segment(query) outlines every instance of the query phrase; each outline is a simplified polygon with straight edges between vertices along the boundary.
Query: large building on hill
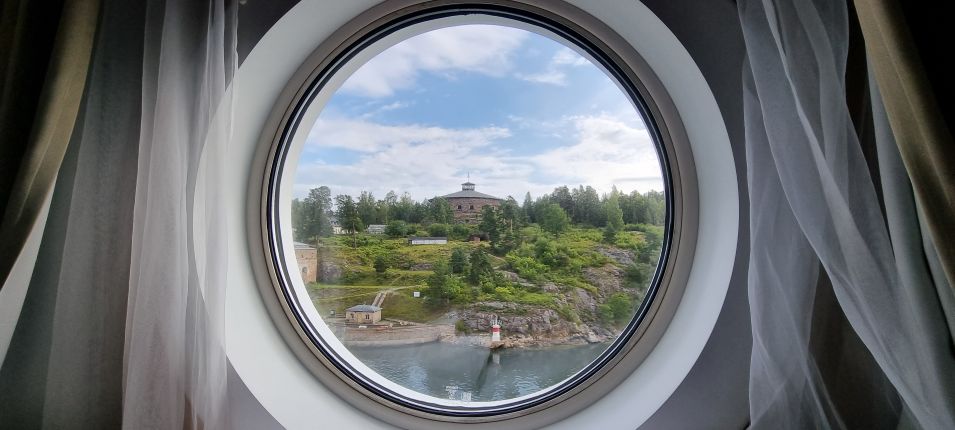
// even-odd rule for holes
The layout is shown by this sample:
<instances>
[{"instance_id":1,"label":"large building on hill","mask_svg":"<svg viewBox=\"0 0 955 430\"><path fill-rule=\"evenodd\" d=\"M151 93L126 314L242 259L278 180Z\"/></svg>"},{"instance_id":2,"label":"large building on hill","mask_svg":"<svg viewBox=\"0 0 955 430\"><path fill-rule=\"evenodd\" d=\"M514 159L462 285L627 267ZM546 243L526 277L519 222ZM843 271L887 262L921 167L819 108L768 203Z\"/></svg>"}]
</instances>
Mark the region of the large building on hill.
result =
<instances>
[{"instance_id":1,"label":"large building on hill","mask_svg":"<svg viewBox=\"0 0 955 430\"><path fill-rule=\"evenodd\" d=\"M457 192L442 196L440 196L448 201L454 214L454 218L456 222L461 223L475 224L480 222L481 212L484 206L488 206L499 207L503 199L475 191L475 184L470 182L462 183L462 190Z\"/></svg>"}]
</instances>

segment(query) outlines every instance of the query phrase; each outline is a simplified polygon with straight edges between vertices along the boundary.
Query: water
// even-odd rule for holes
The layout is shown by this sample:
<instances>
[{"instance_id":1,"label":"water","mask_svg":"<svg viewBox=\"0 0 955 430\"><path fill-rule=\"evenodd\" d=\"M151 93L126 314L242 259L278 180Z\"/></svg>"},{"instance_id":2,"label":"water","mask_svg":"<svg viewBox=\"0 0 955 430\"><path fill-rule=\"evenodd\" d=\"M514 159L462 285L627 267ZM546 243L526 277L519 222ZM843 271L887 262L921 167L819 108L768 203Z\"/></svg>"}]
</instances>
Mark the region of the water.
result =
<instances>
[{"instance_id":1,"label":"water","mask_svg":"<svg viewBox=\"0 0 955 430\"><path fill-rule=\"evenodd\" d=\"M558 383L582 369L607 348L608 344L596 344L577 346L560 346L544 348L515 348L493 351L483 347L434 342L425 344L389 347L353 347L349 350L366 365L391 381L418 392L439 398L469 401L485 401L504 400L530 394Z\"/></svg>"}]
</instances>

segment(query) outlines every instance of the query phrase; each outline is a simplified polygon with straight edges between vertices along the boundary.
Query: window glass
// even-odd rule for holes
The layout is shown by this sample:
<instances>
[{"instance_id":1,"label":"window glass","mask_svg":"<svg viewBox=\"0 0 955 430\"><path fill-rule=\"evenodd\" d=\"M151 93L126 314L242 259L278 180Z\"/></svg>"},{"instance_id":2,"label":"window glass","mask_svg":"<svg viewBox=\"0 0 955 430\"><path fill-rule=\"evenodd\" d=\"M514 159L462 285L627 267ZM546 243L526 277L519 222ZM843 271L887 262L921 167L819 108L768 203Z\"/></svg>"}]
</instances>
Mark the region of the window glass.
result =
<instances>
[{"instance_id":1,"label":"window glass","mask_svg":"<svg viewBox=\"0 0 955 430\"><path fill-rule=\"evenodd\" d=\"M460 25L426 32L393 45L364 64L334 93L311 128L297 164L291 202L291 216L297 264L317 314L349 354L371 371L369 379L390 381L425 398L470 403L505 401L537 393L559 384L586 368L620 336L643 304L658 267L668 213L661 161L646 121L616 81L571 45L521 29L492 25Z\"/></svg>"}]
</instances>

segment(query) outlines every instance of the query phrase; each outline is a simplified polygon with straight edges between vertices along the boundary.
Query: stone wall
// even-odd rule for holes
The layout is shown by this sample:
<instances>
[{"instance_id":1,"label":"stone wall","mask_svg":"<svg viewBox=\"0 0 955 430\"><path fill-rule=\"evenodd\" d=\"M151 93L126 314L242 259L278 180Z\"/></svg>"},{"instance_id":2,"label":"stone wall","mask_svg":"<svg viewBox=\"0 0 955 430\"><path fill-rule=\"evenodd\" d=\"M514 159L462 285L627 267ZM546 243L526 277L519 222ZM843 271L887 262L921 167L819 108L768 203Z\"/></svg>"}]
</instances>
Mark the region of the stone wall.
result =
<instances>
[{"instance_id":1,"label":"stone wall","mask_svg":"<svg viewBox=\"0 0 955 430\"><path fill-rule=\"evenodd\" d=\"M368 326L362 329L350 324L348 325L330 325L331 329L346 346L390 346L416 344L447 340L455 336L454 326L444 324L434 325L396 326L392 327L384 326Z\"/></svg>"},{"instance_id":2,"label":"stone wall","mask_svg":"<svg viewBox=\"0 0 955 430\"><path fill-rule=\"evenodd\" d=\"M496 207L500 206L500 200L483 198L447 198L448 202L454 214L455 221L460 223L475 224L480 223L481 217L481 212L483 207L488 205ZM461 209L457 209L460 205Z\"/></svg>"},{"instance_id":3,"label":"stone wall","mask_svg":"<svg viewBox=\"0 0 955 430\"><path fill-rule=\"evenodd\" d=\"M299 273L305 283L316 282L318 270L318 265L317 250L313 248L311 249L296 249L295 252Z\"/></svg>"}]
</instances>

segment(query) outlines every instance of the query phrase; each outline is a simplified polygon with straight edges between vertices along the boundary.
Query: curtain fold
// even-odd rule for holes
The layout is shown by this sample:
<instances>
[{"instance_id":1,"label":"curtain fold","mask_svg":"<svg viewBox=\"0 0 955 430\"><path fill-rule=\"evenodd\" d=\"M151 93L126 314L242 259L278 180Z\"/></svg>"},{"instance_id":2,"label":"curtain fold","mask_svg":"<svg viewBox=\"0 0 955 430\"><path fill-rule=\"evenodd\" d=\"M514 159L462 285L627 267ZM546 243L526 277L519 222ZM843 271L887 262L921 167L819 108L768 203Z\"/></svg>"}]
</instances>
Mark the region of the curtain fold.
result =
<instances>
[{"instance_id":1,"label":"curtain fold","mask_svg":"<svg viewBox=\"0 0 955 430\"><path fill-rule=\"evenodd\" d=\"M225 228L228 217L218 199L222 186L223 160L231 129L232 98L227 90L236 69L236 6L221 0L202 2L173 0L151 2L147 5L139 154L126 325L123 426L129 428L224 428L227 368L223 331L227 244Z\"/></svg>"},{"instance_id":2,"label":"curtain fold","mask_svg":"<svg viewBox=\"0 0 955 430\"><path fill-rule=\"evenodd\" d=\"M924 72L900 6L893 0L854 0L873 72L885 102L886 117L912 184L943 270L950 286L955 285L955 223L951 215L955 212L955 141L939 110L930 85Z\"/></svg>"},{"instance_id":3,"label":"curtain fold","mask_svg":"<svg viewBox=\"0 0 955 430\"><path fill-rule=\"evenodd\" d=\"M99 12L83 9L98 19L88 64L80 68L76 58L83 52L64 52L60 45L52 64L67 63L76 67L62 79L53 66L49 75L59 79L42 101L45 124L54 128L41 132L22 168L19 193L13 196L3 222L27 233L33 192L55 178L56 186L36 265L0 376L0 428L122 428L227 429L227 361L224 351L224 311L228 214L222 213L220 197L226 148L231 137L232 97L229 88L236 69L236 4L226 0L152 0L145 2L103 0ZM64 27L58 43L72 46L92 32L90 28ZM79 14L76 5L96 2L70 1L62 19ZM15 243L4 241L4 250L17 248Z\"/></svg>"},{"instance_id":4,"label":"curtain fold","mask_svg":"<svg viewBox=\"0 0 955 430\"><path fill-rule=\"evenodd\" d=\"M783 0L741 0L738 5L749 62L744 67L744 106L751 217L751 247L749 289L754 341L751 367L750 398L752 428L846 428L846 424L838 411L809 347L818 269L824 269L843 314L900 397L913 422L926 429L955 428L955 359L950 344L951 335L921 239L918 215L904 171L900 171L890 158L898 155L892 133L886 131L879 92L871 96L878 151L880 178L872 178L846 103L846 61L848 50L848 8L844 2ZM886 209L883 217L875 181L881 181Z\"/></svg>"},{"instance_id":5,"label":"curtain fold","mask_svg":"<svg viewBox=\"0 0 955 430\"><path fill-rule=\"evenodd\" d=\"M86 82L99 8L99 0L66 0L64 4L42 90L26 147L8 196L4 202L0 232L0 288L2 288L53 185L75 126ZM28 15L31 7L23 2L13 1L3 6L3 27L0 31L1 46L8 49L2 70L3 88L1 104L4 122L0 128L0 139L19 138L16 128L23 126L12 122L24 119L20 116L9 115L11 123L7 123L8 113L19 108L21 79L36 79L37 77L22 76L19 67L24 66L19 60L30 61L30 41L26 39L32 32L22 27L34 24ZM11 146L21 142L5 142Z\"/></svg>"},{"instance_id":6,"label":"curtain fold","mask_svg":"<svg viewBox=\"0 0 955 430\"><path fill-rule=\"evenodd\" d=\"M121 426L123 337L129 267L130 238L135 185L142 62L142 37L143 11L138 2L102 2L86 88L64 162L59 169L49 216L34 271L10 348L0 373L0 422L11 428L116 428Z\"/></svg>"}]
</instances>

